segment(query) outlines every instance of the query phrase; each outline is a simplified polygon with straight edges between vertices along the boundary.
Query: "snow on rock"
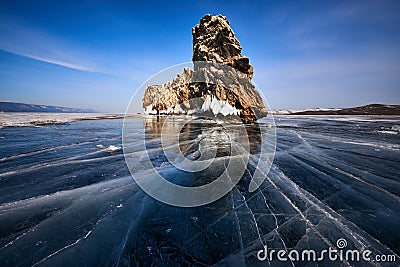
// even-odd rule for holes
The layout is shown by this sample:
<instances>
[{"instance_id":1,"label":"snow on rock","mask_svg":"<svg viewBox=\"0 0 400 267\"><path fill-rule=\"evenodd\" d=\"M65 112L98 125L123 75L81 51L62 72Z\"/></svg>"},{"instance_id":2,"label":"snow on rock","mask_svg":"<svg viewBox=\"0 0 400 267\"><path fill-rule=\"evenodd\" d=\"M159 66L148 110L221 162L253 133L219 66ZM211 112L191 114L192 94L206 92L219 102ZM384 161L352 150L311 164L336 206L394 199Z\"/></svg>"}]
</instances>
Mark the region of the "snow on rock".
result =
<instances>
[{"instance_id":1,"label":"snow on rock","mask_svg":"<svg viewBox=\"0 0 400 267\"><path fill-rule=\"evenodd\" d=\"M222 101L218 99L214 96L207 96L203 104L201 109L204 111L208 111L208 110L212 111L214 115L222 114L223 116L232 115L239 115L239 110L232 106L226 101Z\"/></svg>"}]
</instances>

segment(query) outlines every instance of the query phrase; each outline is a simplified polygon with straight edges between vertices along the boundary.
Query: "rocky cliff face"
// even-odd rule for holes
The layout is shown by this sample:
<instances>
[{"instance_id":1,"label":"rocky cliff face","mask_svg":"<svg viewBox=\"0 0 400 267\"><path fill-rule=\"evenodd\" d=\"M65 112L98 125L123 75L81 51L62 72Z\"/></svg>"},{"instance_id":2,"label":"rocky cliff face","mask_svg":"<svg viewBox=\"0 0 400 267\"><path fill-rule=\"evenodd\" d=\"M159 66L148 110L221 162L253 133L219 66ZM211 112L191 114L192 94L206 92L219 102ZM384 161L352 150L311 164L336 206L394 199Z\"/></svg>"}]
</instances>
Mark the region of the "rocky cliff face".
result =
<instances>
[{"instance_id":1,"label":"rocky cliff face","mask_svg":"<svg viewBox=\"0 0 400 267\"><path fill-rule=\"evenodd\" d=\"M219 15L215 16L205 15L198 24L192 29L193 39L193 55L194 69L185 68L182 74L178 75L173 81L160 85L149 85L146 89L143 100L143 107L146 114L200 114L204 112L212 113L216 116L227 117L231 115L239 116L243 122L254 122L268 113L261 97L251 82L253 75L253 69L247 57L241 55L242 48L232 29L226 17Z\"/></svg>"},{"instance_id":2,"label":"rocky cliff face","mask_svg":"<svg viewBox=\"0 0 400 267\"><path fill-rule=\"evenodd\" d=\"M214 16L207 14L201 19L200 24L196 25L192 30L193 40L193 54L192 61L203 61L214 62L228 65L246 74L250 80L253 76L253 67L251 66L247 57L241 55L242 48L239 42L230 26L228 21L225 16L218 15Z\"/></svg>"}]
</instances>

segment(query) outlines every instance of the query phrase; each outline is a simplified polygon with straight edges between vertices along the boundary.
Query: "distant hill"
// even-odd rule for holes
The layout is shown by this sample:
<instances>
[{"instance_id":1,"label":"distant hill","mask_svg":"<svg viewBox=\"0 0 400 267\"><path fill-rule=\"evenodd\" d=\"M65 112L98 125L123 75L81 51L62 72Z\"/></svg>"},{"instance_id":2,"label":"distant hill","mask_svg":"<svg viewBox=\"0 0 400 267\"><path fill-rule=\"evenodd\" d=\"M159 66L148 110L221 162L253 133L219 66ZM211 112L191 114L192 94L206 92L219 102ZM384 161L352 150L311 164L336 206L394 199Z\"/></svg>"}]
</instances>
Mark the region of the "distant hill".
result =
<instances>
[{"instance_id":1,"label":"distant hill","mask_svg":"<svg viewBox=\"0 0 400 267\"><path fill-rule=\"evenodd\" d=\"M290 113L290 115L400 115L400 105L395 105L373 104L358 107L338 109L318 110L307 110Z\"/></svg>"},{"instance_id":2,"label":"distant hill","mask_svg":"<svg viewBox=\"0 0 400 267\"><path fill-rule=\"evenodd\" d=\"M86 109L72 108L56 106L43 105L27 104L23 103L7 102L0 102L0 112L41 112L62 113L96 113L97 111L90 109Z\"/></svg>"}]
</instances>

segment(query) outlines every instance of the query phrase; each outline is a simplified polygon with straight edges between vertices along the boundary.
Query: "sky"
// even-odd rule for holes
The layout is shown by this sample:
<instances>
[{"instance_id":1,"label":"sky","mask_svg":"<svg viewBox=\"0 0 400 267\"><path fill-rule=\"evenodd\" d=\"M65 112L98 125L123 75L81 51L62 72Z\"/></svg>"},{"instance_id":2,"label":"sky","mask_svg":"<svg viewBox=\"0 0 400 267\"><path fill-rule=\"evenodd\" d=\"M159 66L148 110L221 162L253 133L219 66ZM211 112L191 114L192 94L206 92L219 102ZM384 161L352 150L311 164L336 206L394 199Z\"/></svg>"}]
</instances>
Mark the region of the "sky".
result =
<instances>
[{"instance_id":1,"label":"sky","mask_svg":"<svg viewBox=\"0 0 400 267\"><path fill-rule=\"evenodd\" d=\"M335 108L357 106L373 103L400 104L400 1L254 1L218 0L153 1L0 1L0 101L7 101L94 109L103 112L121 113L125 111L130 100L142 83L154 74L170 66L190 61L192 56L192 41L191 28L196 25L205 13L226 15L243 48L242 54L249 57L254 69L254 81L262 92L272 109Z\"/></svg>"}]
</instances>

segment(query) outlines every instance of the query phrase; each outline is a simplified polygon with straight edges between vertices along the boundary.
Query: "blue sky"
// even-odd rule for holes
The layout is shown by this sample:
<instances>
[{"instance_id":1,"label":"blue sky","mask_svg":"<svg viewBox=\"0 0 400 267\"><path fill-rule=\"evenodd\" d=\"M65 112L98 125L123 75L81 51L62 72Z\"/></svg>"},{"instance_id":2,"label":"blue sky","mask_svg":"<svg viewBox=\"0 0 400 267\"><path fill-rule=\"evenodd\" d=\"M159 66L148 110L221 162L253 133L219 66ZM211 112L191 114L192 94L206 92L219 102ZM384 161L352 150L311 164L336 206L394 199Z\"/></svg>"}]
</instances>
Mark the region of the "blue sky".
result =
<instances>
[{"instance_id":1,"label":"blue sky","mask_svg":"<svg viewBox=\"0 0 400 267\"><path fill-rule=\"evenodd\" d=\"M400 104L400 1L281 1L205 1L187 0L183 1L76 1L3 1L0 5L0 100L95 109L106 112L124 112L135 91L148 77L167 67L191 60L192 50L191 29L205 13L226 15L231 25L243 47L243 54L249 57L255 69L254 80L270 103L272 109L328 107L346 107L374 103Z\"/></svg>"}]
</instances>

